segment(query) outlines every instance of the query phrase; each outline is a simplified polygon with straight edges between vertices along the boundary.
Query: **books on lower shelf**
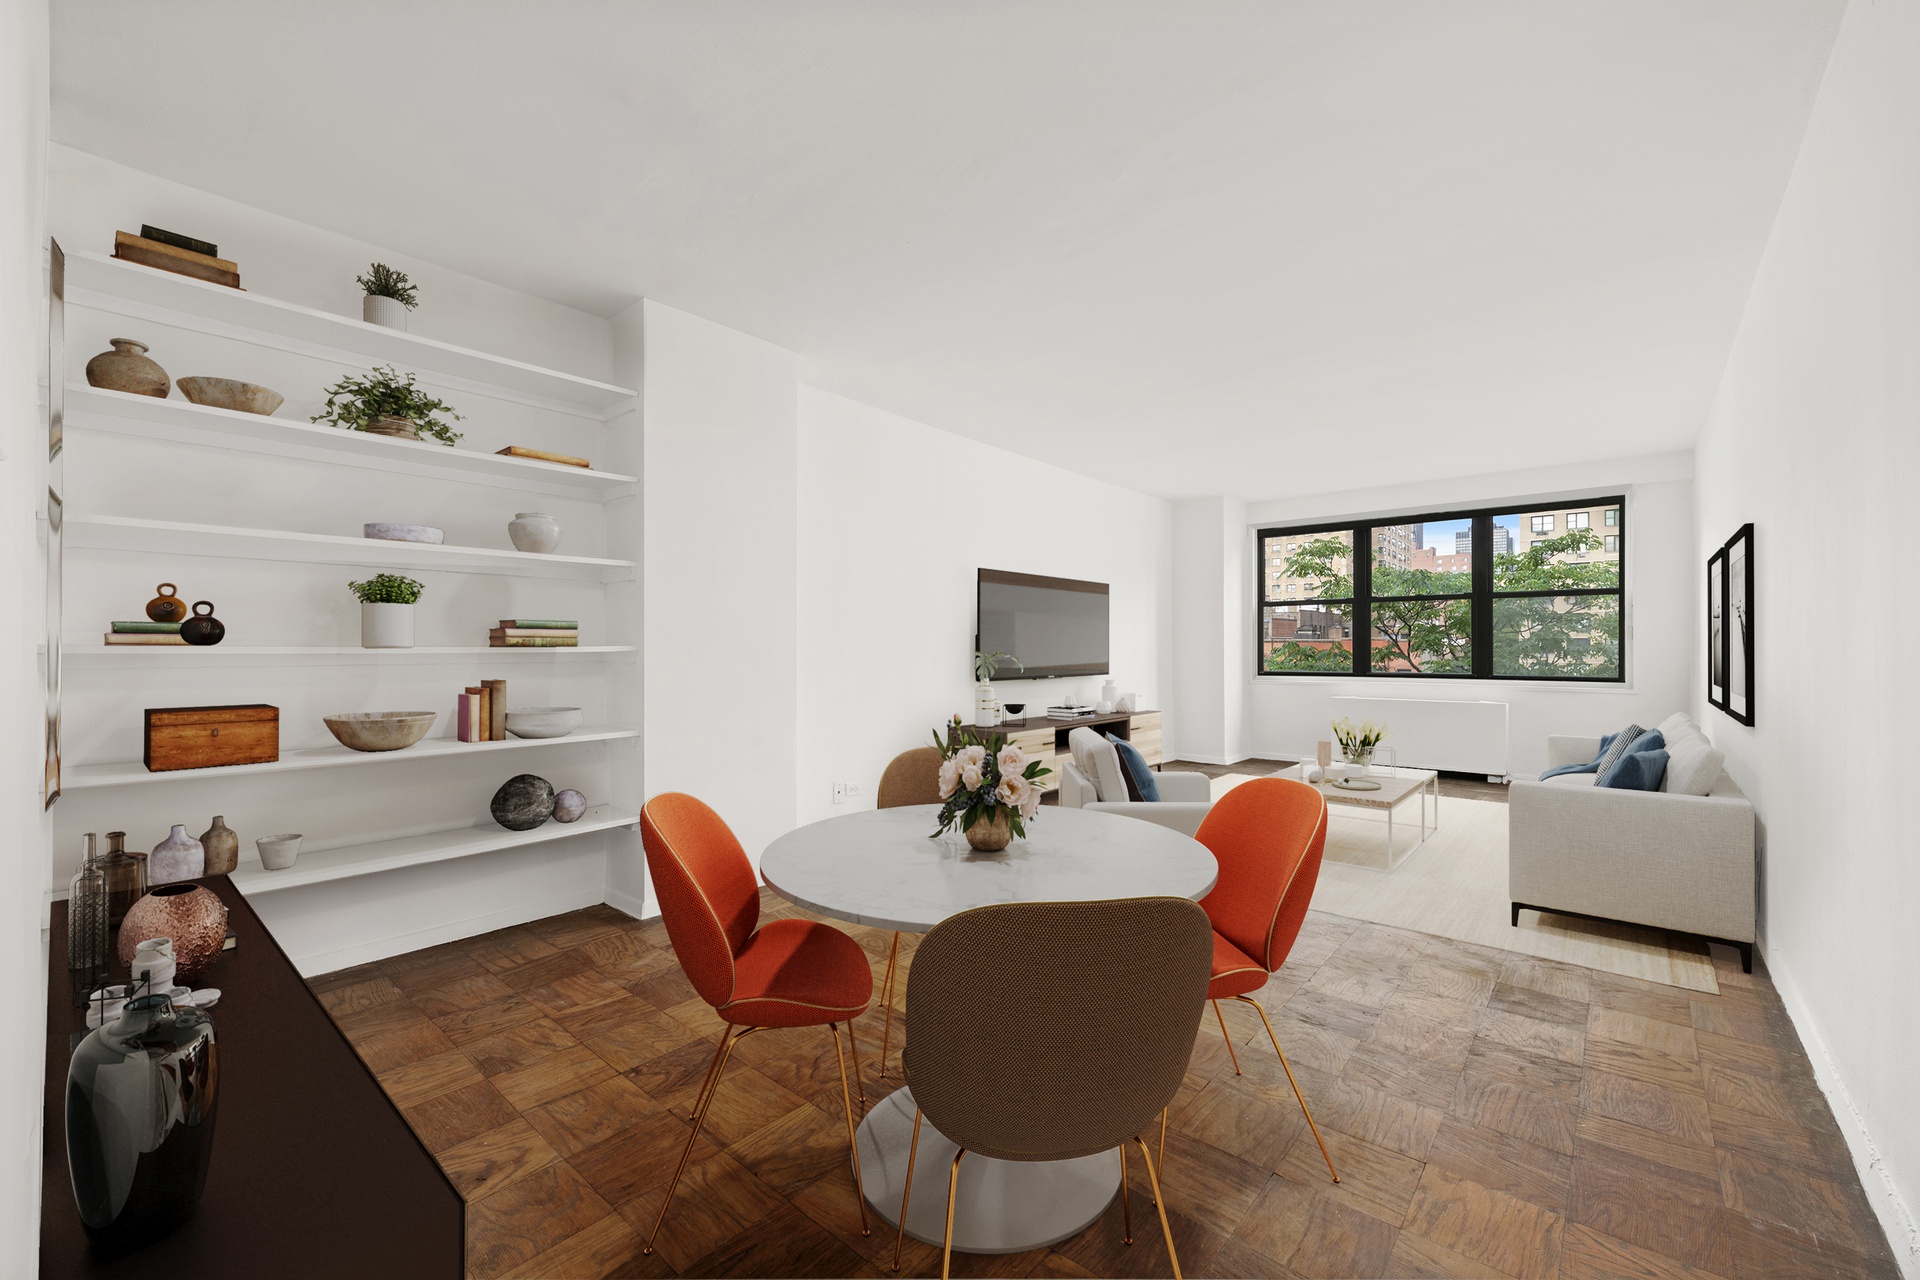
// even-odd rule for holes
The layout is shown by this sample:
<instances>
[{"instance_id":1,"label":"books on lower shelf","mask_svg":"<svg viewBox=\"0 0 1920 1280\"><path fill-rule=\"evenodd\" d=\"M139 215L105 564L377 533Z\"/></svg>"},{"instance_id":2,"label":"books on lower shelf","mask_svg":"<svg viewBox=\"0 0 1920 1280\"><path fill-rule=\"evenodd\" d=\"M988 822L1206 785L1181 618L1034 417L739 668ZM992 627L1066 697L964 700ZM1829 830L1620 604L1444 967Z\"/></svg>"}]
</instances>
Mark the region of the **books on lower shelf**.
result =
<instances>
[{"instance_id":1,"label":"books on lower shelf","mask_svg":"<svg viewBox=\"0 0 1920 1280\"><path fill-rule=\"evenodd\" d=\"M556 453L518 446L510 446L496 451L498 455L523 458L572 466L582 469L592 469L589 460L575 456Z\"/></svg>"},{"instance_id":2,"label":"books on lower shelf","mask_svg":"<svg viewBox=\"0 0 1920 1280\"><path fill-rule=\"evenodd\" d=\"M113 257L238 289L241 283L236 262L184 247L177 242L188 238L165 233L170 239L164 241L117 230ZM143 227L143 232L155 229Z\"/></svg>"},{"instance_id":3,"label":"books on lower shelf","mask_svg":"<svg viewBox=\"0 0 1920 1280\"><path fill-rule=\"evenodd\" d=\"M490 647L577 647L579 643L578 620L538 619L505 619L489 632Z\"/></svg>"},{"instance_id":4,"label":"books on lower shelf","mask_svg":"<svg viewBox=\"0 0 1920 1280\"><path fill-rule=\"evenodd\" d=\"M187 642L176 632L157 632L135 633L109 632L104 635L105 644L110 645L169 646L186 646Z\"/></svg>"}]
</instances>

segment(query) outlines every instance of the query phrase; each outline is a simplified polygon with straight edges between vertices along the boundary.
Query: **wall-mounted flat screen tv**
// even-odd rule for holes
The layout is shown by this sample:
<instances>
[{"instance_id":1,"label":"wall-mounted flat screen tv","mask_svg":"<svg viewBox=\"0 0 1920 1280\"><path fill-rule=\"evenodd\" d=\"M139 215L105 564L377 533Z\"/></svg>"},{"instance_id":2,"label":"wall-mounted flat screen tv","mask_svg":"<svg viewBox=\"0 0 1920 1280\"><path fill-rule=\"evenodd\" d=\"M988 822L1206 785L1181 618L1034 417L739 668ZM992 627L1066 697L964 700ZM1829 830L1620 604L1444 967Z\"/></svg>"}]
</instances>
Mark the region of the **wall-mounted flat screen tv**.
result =
<instances>
[{"instance_id":1,"label":"wall-mounted flat screen tv","mask_svg":"<svg viewBox=\"0 0 1920 1280\"><path fill-rule=\"evenodd\" d=\"M1024 671L1003 666L1000 678L1035 678L1109 674L1109 589L1107 584L981 568L978 572L976 648L981 652L1007 652L1021 661Z\"/></svg>"}]
</instances>

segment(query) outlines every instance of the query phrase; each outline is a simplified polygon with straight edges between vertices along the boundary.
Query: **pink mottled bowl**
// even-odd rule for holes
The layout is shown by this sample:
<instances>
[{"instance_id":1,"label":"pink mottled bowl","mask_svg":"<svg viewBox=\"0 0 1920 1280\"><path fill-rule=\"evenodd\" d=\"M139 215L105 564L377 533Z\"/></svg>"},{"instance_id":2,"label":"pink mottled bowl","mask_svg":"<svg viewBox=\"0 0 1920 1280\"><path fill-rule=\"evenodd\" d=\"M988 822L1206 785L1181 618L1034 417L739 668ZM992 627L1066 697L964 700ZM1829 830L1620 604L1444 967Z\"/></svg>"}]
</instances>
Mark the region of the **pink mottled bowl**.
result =
<instances>
[{"instance_id":1,"label":"pink mottled bowl","mask_svg":"<svg viewBox=\"0 0 1920 1280\"><path fill-rule=\"evenodd\" d=\"M122 923L118 941L118 956L123 965L130 964L139 941L164 937L172 940L177 969L177 981L190 982L206 971L221 952L227 933L228 908L212 891L187 881L158 886L132 905Z\"/></svg>"}]
</instances>

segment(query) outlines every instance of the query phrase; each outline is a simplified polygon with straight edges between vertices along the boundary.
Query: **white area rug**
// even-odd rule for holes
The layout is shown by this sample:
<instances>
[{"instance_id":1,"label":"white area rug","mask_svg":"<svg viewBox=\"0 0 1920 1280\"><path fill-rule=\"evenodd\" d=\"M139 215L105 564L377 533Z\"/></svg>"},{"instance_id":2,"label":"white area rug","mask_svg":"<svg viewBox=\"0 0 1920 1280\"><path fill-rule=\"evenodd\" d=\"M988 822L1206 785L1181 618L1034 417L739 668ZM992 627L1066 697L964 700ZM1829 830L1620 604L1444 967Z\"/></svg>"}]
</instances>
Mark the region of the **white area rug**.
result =
<instances>
[{"instance_id":1,"label":"white area rug","mask_svg":"<svg viewBox=\"0 0 1920 1280\"><path fill-rule=\"evenodd\" d=\"M1719 992L1711 961L1705 950L1675 949L1665 932L1523 911L1518 928L1511 926L1507 879L1507 806L1496 802L1443 797L1439 803L1440 827L1393 872L1386 871L1385 817L1332 805L1325 857L1312 904L1317 910L1705 992ZM1396 857L1407 852L1420 838L1418 801L1404 804L1394 823ZM1228 774L1214 781L1215 799L1248 777Z\"/></svg>"}]
</instances>

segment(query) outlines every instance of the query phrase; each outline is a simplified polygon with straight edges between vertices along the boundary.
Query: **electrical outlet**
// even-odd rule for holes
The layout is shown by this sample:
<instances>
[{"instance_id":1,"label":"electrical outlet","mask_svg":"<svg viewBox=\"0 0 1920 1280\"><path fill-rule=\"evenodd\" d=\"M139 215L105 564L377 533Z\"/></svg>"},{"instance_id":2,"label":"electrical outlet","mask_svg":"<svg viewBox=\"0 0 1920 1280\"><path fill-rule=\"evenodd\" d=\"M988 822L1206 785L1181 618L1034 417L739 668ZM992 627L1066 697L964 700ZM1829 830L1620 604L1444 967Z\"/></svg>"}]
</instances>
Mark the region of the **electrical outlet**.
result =
<instances>
[{"instance_id":1,"label":"electrical outlet","mask_svg":"<svg viewBox=\"0 0 1920 1280\"><path fill-rule=\"evenodd\" d=\"M844 793L848 801L852 803L858 803L863 787L857 782L849 782L844 784Z\"/></svg>"},{"instance_id":2,"label":"electrical outlet","mask_svg":"<svg viewBox=\"0 0 1920 1280\"><path fill-rule=\"evenodd\" d=\"M832 803L839 806L847 802L848 786L843 782L835 781L832 787Z\"/></svg>"}]
</instances>

